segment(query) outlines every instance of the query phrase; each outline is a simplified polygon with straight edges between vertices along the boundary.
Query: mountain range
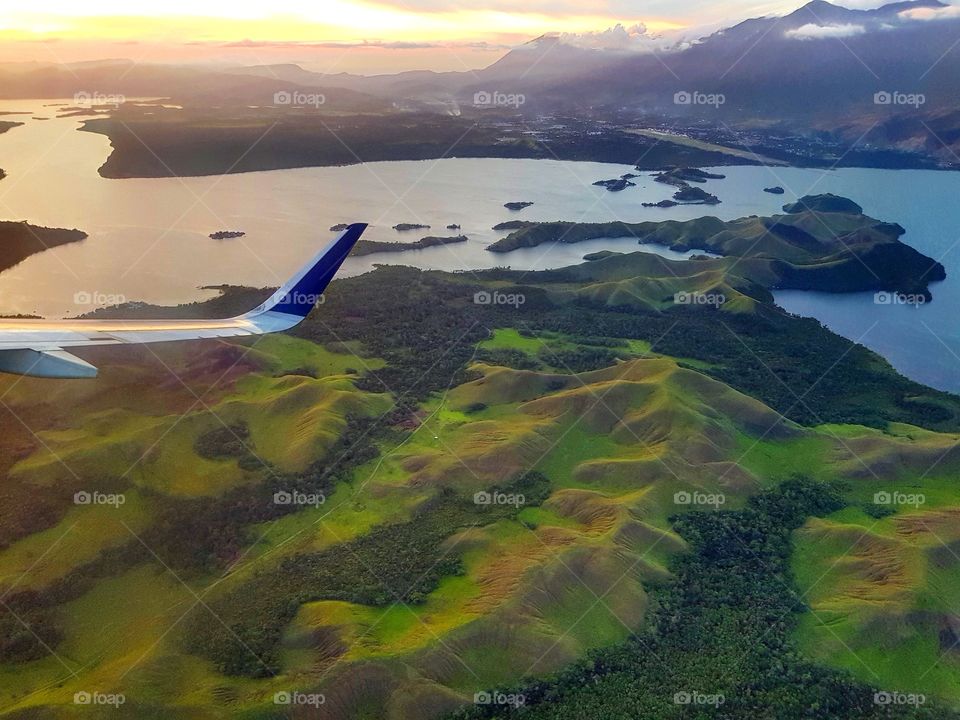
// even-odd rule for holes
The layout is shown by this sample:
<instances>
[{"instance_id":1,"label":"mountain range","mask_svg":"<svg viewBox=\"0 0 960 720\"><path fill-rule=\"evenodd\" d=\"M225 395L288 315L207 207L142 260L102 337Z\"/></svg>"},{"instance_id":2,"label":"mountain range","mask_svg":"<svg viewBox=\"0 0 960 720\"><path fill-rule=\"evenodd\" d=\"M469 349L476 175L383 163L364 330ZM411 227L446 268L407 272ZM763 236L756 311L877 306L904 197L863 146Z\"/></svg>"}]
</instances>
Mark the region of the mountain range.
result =
<instances>
[{"instance_id":1,"label":"mountain range","mask_svg":"<svg viewBox=\"0 0 960 720\"><path fill-rule=\"evenodd\" d=\"M932 0L914 0L889 4L873 10L848 9L822 0L814 0L786 16L751 19L691 41L637 42L633 48L589 48L558 34L545 35L508 52L504 57L482 70L454 73L410 72L387 76L325 75L313 73L292 65L262 66L233 71L314 86L338 87L395 99L448 100L467 105L478 90L526 95L526 106L538 110L589 106L690 115L704 110L695 104L679 105L674 102L676 92L722 94L726 101L718 109L725 114L775 117L788 112L810 117L853 106L873 107L876 93L905 95L923 95L925 108L952 108L960 86L960 8Z\"/></svg>"},{"instance_id":2,"label":"mountain range","mask_svg":"<svg viewBox=\"0 0 960 720\"><path fill-rule=\"evenodd\" d=\"M922 151L950 162L960 142L960 7L934 0L906 0L870 10L849 9L821 0L814 0L786 16L754 18L698 37L690 33L659 37L618 27L610 44L582 42L582 36L547 34L516 48L486 68L462 72L415 71L373 76L316 73L294 64L221 67L144 65L125 60L65 65L35 64L0 64L0 98L68 97L77 92L169 97L185 105L270 106L277 90L320 92L337 112L425 111L453 115L473 115L498 111L524 115L567 114L605 119L613 117L660 117L667 123L706 124L733 128L784 127L799 133L821 132L882 147Z\"/></svg>"}]
</instances>

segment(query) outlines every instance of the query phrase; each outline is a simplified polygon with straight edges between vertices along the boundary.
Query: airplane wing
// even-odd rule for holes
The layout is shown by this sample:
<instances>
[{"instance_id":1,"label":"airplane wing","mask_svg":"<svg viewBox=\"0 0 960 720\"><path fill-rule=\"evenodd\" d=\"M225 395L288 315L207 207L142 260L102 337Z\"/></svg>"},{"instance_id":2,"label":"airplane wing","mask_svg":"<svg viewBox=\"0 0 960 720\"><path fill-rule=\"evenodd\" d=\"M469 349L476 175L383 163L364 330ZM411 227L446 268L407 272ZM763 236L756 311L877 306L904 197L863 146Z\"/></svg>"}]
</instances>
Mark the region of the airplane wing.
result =
<instances>
[{"instance_id":1,"label":"airplane wing","mask_svg":"<svg viewBox=\"0 0 960 720\"><path fill-rule=\"evenodd\" d=\"M298 325L321 300L322 294L366 228L366 224L352 224L332 241L288 282L257 308L235 318L215 320L0 320L0 372L50 378L87 378L96 376L97 368L68 352L64 348L250 336L283 331Z\"/></svg>"}]
</instances>

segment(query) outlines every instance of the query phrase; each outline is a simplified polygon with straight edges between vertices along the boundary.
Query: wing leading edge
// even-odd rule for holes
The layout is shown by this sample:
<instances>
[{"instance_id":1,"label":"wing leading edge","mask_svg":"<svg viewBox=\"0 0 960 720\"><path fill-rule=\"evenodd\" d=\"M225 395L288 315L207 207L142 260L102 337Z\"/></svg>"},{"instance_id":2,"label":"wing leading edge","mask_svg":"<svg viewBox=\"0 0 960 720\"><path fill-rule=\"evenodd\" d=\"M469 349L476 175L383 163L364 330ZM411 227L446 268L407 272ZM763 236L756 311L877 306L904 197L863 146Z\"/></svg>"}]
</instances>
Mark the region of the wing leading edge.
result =
<instances>
[{"instance_id":1,"label":"wing leading edge","mask_svg":"<svg viewBox=\"0 0 960 720\"><path fill-rule=\"evenodd\" d=\"M230 319L214 320L0 320L0 372L51 378L86 378L96 376L96 367L63 350L67 348L123 344L137 344L199 339L250 336L283 331L298 325L320 301L325 290L366 228L367 224L353 224L336 237L293 277L258 307L242 315Z\"/></svg>"}]
</instances>

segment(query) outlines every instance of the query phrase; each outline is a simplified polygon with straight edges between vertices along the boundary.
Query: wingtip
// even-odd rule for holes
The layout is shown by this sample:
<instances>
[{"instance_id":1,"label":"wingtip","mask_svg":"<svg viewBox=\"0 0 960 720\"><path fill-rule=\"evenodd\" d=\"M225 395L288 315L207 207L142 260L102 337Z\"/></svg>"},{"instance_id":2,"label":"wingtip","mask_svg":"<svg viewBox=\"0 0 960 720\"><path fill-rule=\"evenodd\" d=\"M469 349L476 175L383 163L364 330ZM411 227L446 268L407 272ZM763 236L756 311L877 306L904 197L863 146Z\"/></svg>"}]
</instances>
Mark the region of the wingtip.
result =
<instances>
[{"instance_id":1,"label":"wingtip","mask_svg":"<svg viewBox=\"0 0 960 720\"><path fill-rule=\"evenodd\" d=\"M325 290L368 226L366 223L354 223L349 225L338 235L299 273L260 306L249 313L245 317L254 316L269 312L303 318L312 310Z\"/></svg>"}]
</instances>

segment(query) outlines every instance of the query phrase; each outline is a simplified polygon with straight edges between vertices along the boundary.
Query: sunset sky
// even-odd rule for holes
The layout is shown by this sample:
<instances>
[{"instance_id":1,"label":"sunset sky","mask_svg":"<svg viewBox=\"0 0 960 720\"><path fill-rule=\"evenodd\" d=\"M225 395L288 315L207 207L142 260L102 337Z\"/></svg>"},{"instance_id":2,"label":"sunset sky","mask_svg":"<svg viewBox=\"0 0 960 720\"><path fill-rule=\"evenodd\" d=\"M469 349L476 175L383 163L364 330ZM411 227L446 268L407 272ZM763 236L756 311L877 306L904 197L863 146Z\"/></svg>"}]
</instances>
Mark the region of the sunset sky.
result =
<instances>
[{"instance_id":1,"label":"sunset sky","mask_svg":"<svg viewBox=\"0 0 960 720\"><path fill-rule=\"evenodd\" d=\"M70 62L122 56L144 62L296 62L317 70L335 72L393 72L409 69L462 70L487 65L510 47L547 32L586 33L591 42L604 42L611 37L625 43L624 34L603 35L604 30L621 23L632 37L644 31L655 34L791 10L801 3L754 0L738 0L722 4L709 0L479 0L470 4L440 0L275 0L263 4L229 0L29 0L4 0L0 12L0 62L21 61ZM877 5L858 0L847 6Z\"/></svg>"}]
</instances>

